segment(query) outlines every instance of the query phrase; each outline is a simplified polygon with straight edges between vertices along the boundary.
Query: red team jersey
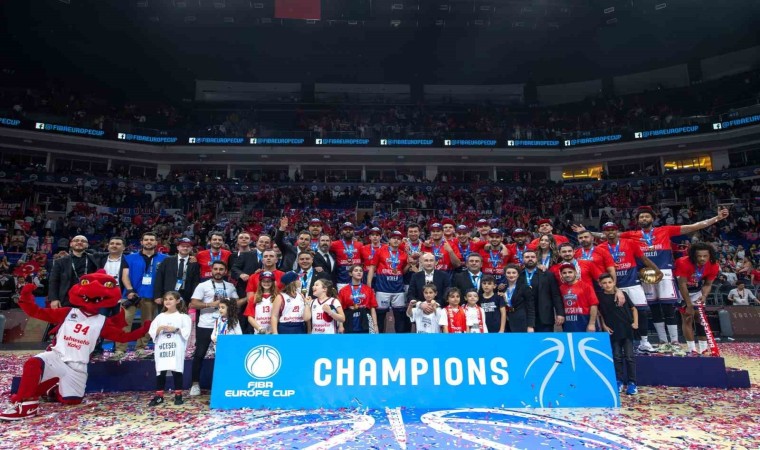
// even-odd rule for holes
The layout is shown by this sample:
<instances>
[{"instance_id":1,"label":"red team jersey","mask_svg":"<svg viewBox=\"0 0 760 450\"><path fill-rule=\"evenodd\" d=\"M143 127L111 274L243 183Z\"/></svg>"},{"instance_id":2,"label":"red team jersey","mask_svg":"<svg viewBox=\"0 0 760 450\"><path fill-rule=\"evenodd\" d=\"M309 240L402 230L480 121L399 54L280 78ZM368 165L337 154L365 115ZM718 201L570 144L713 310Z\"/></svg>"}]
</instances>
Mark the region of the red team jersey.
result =
<instances>
[{"instance_id":1,"label":"red team jersey","mask_svg":"<svg viewBox=\"0 0 760 450\"><path fill-rule=\"evenodd\" d=\"M357 287L350 284L341 289L338 294L338 299L343 309L347 310L356 305L362 308L377 308L378 306L374 292L370 287L365 284L362 284Z\"/></svg>"},{"instance_id":2,"label":"red team jersey","mask_svg":"<svg viewBox=\"0 0 760 450\"><path fill-rule=\"evenodd\" d=\"M580 276L580 282L584 283L593 289L600 275L607 272L605 271L601 271L592 261L575 260L576 266L576 271ZM560 271L560 267L563 262L561 262L550 267L549 271L553 273L559 284L564 284L561 277Z\"/></svg>"},{"instance_id":3,"label":"red team jersey","mask_svg":"<svg viewBox=\"0 0 760 450\"><path fill-rule=\"evenodd\" d=\"M374 247L371 245L364 245L360 251L363 267L365 272L367 271L370 265L372 265L372 261L378 251L387 246L384 244L382 244L378 247Z\"/></svg>"},{"instance_id":4,"label":"red team jersey","mask_svg":"<svg viewBox=\"0 0 760 450\"><path fill-rule=\"evenodd\" d=\"M510 263L522 265L523 263L523 252L529 249L529 244L526 244L520 247L518 247L517 243L507 244L507 246L509 253L510 259Z\"/></svg>"},{"instance_id":5,"label":"red team jersey","mask_svg":"<svg viewBox=\"0 0 760 450\"><path fill-rule=\"evenodd\" d=\"M671 238L682 234L681 230L681 226L663 226L653 228L648 234L641 230L628 231L620 234L620 239L631 239L637 242L646 256L655 263L655 265L661 269L672 269L674 260L671 243Z\"/></svg>"},{"instance_id":6,"label":"red team jersey","mask_svg":"<svg viewBox=\"0 0 760 450\"><path fill-rule=\"evenodd\" d=\"M607 253L597 251L598 246L592 246L592 248L587 251L581 247L575 250L575 259L578 260L591 261L601 270L602 274L606 272L609 267L615 268L615 263L610 255Z\"/></svg>"},{"instance_id":7,"label":"red team jersey","mask_svg":"<svg viewBox=\"0 0 760 450\"><path fill-rule=\"evenodd\" d=\"M347 242L343 240L339 240L331 242L330 251L336 256L337 272L337 283L342 284L348 284L351 280L350 275L348 271L351 266L358 264L362 264L362 259L361 254L363 246L361 242L355 241Z\"/></svg>"},{"instance_id":8,"label":"red team jersey","mask_svg":"<svg viewBox=\"0 0 760 450\"><path fill-rule=\"evenodd\" d=\"M392 293L399 293L404 292L404 280L403 278L404 270L407 264L407 254L399 248L395 252L388 246L384 246L380 250L376 251L370 265L375 266L375 274L373 280L374 288L377 292Z\"/></svg>"},{"instance_id":9,"label":"red team jersey","mask_svg":"<svg viewBox=\"0 0 760 450\"><path fill-rule=\"evenodd\" d=\"M436 265L435 269L445 271L450 273L454 270L449 253L444 250L444 242L443 239L439 245L433 244L429 246L423 244L422 249L423 252L431 252L435 257L436 261ZM453 251L461 261L461 254L459 254L457 246L452 246Z\"/></svg>"},{"instance_id":10,"label":"red team jersey","mask_svg":"<svg viewBox=\"0 0 760 450\"><path fill-rule=\"evenodd\" d=\"M510 254L503 255L500 248L497 252L493 250L488 251L483 248L479 253L481 254L483 261L482 268L482 272L489 275L492 275L498 278L504 275L504 269L511 259Z\"/></svg>"},{"instance_id":11,"label":"red team jersey","mask_svg":"<svg viewBox=\"0 0 760 450\"><path fill-rule=\"evenodd\" d=\"M571 285L561 282L559 286L565 309L565 323L563 327L565 332L580 332L585 331L589 321L590 309L593 305L598 305L598 299L592 287L585 283L579 281Z\"/></svg>"},{"instance_id":12,"label":"red team jersey","mask_svg":"<svg viewBox=\"0 0 760 450\"><path fill-rule=\"evenodd\" d=\"M220 253L212 254L210 250L204 250L198 253L196 257L198 263L200 267L201 279L207 279L212 277L212 273L211 271L213 262L218 261L222 261L226 264L228 263L231 252L220 248Z\"/></svg>"},{"instance_id":13,"label":"red team jersey","mask_svg":"<svg viewBox=\"0 0 760 450\"><path fill-rule=\"evenodd\" d=\"M618 287L628 287L640 285L640 281L638 275L638 260L642 259L644 255L642 250L638 243L629 239L619 239L617 245L612 245L608 243L601 244L595 247L595 253L603 254L605 258L609 257L614 262L615 266Z\"/></svg>"},{"instance_id":14,"label":"red team jersey","mask_svg":"<svg viewBox=\"0 0 760 450\"><path fill-rule=\"evenodd\" d=\"M674 276L687 278L687 287L689 292L699 292L703 286L705 280L715 281L720 271L720 267L717 263L707 262L701 267L696 267L689 259L687 255L683 257L678 258L675 262Z\"/></svg>"},{"instance_id":15,"label":"red team jersey","mask_svg":"<svg viewBox=\"0 0 760 450\"><path fill-rule=\"evenodd\" d=\"M470 253L480 253L487 243L485 240L476 242L470 240L466 246L461 244L461 242L457 239L455 239L454 242L450 242L451 247L457 251L458 251L458 255L461 255L461 261L464 266L465 262Z\"/></svg>"}]
</instances>

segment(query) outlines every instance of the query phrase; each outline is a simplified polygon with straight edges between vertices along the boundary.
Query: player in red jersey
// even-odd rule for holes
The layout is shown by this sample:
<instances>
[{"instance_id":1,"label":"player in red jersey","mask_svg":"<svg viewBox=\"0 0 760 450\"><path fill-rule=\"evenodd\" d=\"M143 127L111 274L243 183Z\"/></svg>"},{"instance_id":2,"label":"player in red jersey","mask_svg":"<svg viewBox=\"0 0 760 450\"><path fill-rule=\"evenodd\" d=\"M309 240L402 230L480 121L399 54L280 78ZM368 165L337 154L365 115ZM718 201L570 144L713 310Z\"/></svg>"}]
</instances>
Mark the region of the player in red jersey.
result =
<instances>
[{"instance_id":1,"label":"player in red jersey","mask_svg":"<svg viewBox=\"0 0 760 450\"><path fill-rule=\"evenodd\" d=\"M609 253L601 252L597 252L594 243L594 237L589 231L585 230L577 234L580 247L575 250L575 258L578 260L590 261L594 263L601 272L606 272L611 275L613 282L616 282L616 274L615 263Z\"/></svg>"},{"instance_id":2,"label":"player in red jersey","mask_svg":"<svg viewBox=\"0 0 760 450\"><path fill-rule=\"evenodd\" d=\"M501 230L494 228L489 231L488 237L489 245L484 248L479 252L483 259L482 271L486 274L494 276L499 284L503 283L502 278L506 267L509 263L510 257L507 247L503 243L503 234Z\"/></svg>"},{"instance_id":3,"label":"player in red jersey","mask_svg":"<svg viewBox=\"0 0 760 450\"><path fill-rule=\"evenodd\" d=\"M607 239L605 242L595 247L597 252L609 257L615 262L616 278L616 285L619 290L627 293L631 301L637 309L639 321L639 326L636 332L640 341L638 348L639 352L654 352L655 350L648 340L648 320L650 313L650 309L638 275L638 267L643 265L656 271L659 280L662 276L662 272L653 262L645 256L637 242L629 239L621 240L619 236L618 226L612 222L608 222L603 225L602 229Z\"/></svg>"},{"instance_id":4,"label":"player in red jersey","mask_svg":"<svg viewBox=\"0 0 760 450\"><path fill-rule=\"evenodd\" d=\"M363 246L361 242L354 240L354 225L349 222L344 222L341 227L341 239L336 241L332 241L330 247L330 252L335 255L337 266L337 290L339 291L350 282L350 275L349 270L351 266L362 263L361 256L361 251Z\"/></svg>"},{"instance_id":5,"label":"player in red jersey","mask_svg":"<svg viewBox=\"0 0 760 450\"><path fill-rule=\"evenodd\" d=\"M386 313L391 308L393 312L396 333L410 332L411 324L408 320L404 320L407 306L403 280L403 275L407 269L407 254L400 250L400 246L402 235L401 231L393 231L390 236L389 243L376 252L370 264L367 277L368 285L373 286L378 304L377 317L382 321L380 327L383 328Z\"/></svg>"},{"instance_id":6,"label":"player in red jersey","mask_svg":"<svg viewBox=\"0 0 760 450\"><path fill-rule=\"evenodd\" d=\"M507 245L510 256L510 263L518 264L522 266L523 264L523 252L527 250L529 246L527 243L530 236L529 232L521 228L515 228L512 232L512 236L514 243Z\"/></svg>"},{"instance_id":7,"label":"player in red jersey","mask_svg":"<svg viewBox=\"0 0 760 450\"><path fill-rule=\"evenodd\" d=\"M540 219L537 223L537 229L539 236L530 242L529 246L532 250L536 250L538 246L541 236L548 235L553 236L554 240L558 246L563 243L569 242L569 239L564 236L560 235L552 234L553 229L552 220L548 219Z\"/></svg>"},{"instance_id":8,"label":"player in red jersey","mask_svg":"<svg viewBox=\"0 0 760 450\"><path fill-rule=\"evenodd\" d=\"M640 230L623 232L620 237L637 241L645 255L659 267L663 274L662 280L655 285L645 285L644 289L651 308L654 325L661 343L668 343L668 335L670 335L670 347L678 345L677 325L675 315L675 305L678 300L677 288L672 272L674 259L671 244L671 239L676 236L692 233L713 225L727 217L729 213L726 208L719 208L718 213L715 217L691 225L654 227L655 214L650 206L642 206L637 210L636 215Z\"/></svg>"},{"instance_id":9,"label":"player in red jersey","mask_svg":"<svg viewBox=\"0 0 760 450\"><path fill-rule=\"evenodd\" d=\"M575 266L571 263L566 262L559 265L559 270L562 280L559 286L560 292L565 308L565 320L563 324L563 331L568 332L582 332L587 331L592 332L596 331L596 321L598 310L598 299L594 290L591 286L586 283L580 281L577 277Z\"/></svg>"},{"instance_id":10,"label":"player in red jersey","mask_svg":"<svg viewBox=\"0 0 760 450\"><path fill-rule=\"evenodd\" d=\"M369 230L369 245L364 245L362 248L360 253L365 274L367 273L374 257L377 252L385 246L381 241L382 235L382 231L379 227L374 227ZM368 285L372 285L368 281Z\"/></svg>"},{"instance_id":11,"label":"player in red jersey","mask_svg":"<svg viewBox=\"0 0 760 450\"><path fill-rule=\"evenodd\" d=\"M478 235L475 239L476 242L483 241L487 240L488 233L491 228L488 219L479 219L476 223L475 227L476 227L478 231Z\"/></svg>"},{"instance_id":12,"label":"player in red jersey","mask_svg":"<svg viewBox=\"0 0 760 450\"><path fill-rule=\"evenodd\" d=\"M317 252L319 249L319 240L322 233L323 228L321 220L317 218L311 218L308 223L308 230L310 237L310 244L312 252Z\"/></svg>"},{"instance_id":13,"label":"player in red jersey","mask_svg":"<svg viewBox=\"0 0 760 450\"><path fill-rule=\"evenodd\" d=\"M715 250L710 244L698 242L692 245L689 249L688 256L676 259L674 273L677 279L682 301L679 311L681 312L683 333L690 353L696 354L697 350L694 340L694 326L696 325L697 336L699 344L699 354L705 354L708 349L707 333L700 319L694 320L694 304L699 302L704 303L711 290L713 282L717 277L720 271Z\"/></svg>"},{"instance_id":14,"label":"player in red jersey","mask_svg":"<svg viewBox=\"0 0 760 450\"><path fill-rule=\"evenodd\" d=\"M201 251L196 256L197 261L200 266L201 276L201 281L209 280L212 276L212 271L211 269L214 262L221 261L226 264L228 263L231 252L222 248L224 241L223 233L215 232L210 235L209 243L210 249Z\"/></svg>"},{"instance_id":15,"label":"player in red jersey","mask_svg":"<svg viewBox=\"0 0 760 450\"><path fill-rule=\"evenodd\" d=\"M451 218L446 218L441 221L443 232L443 238L453 246L456 241L455 228L456 230L456 223Z\"/></svg>"},{"instance_id":16,"label":"player in red jersey","mask_svg":"<svg viewBox=\"0 0 760 450\"><path fill-rule=\"evenodd\" d=\"M486 245L486 241L483 240L476 242L471 239L469 226L463 225L458 225L456 231L457 239L453 245L459 252L462 258L462 260L466 262L468 256L472 253L478 252ZM466 267L463 265L456 271L465 271Z\"/></svg>"},{"instance_id":17,"label":"player in red jersey","mask_svg":"<svg viewBox=\"0 0 760 450\"><path fill-rule=\"evenodd\" d=\"M562 283L561 267L566 264L571 264L574 266L577 278L584 283L588 284L591 289L596 289L598 277L603 273L593 262L584 260L576 260L574 257L574 250L572 244L568 243L564 243L559 245L558 249L560 257L560 261L549 268L559 283Z\"/></svg>"},{"instance_id":18,"label":"player in red jersey","mask_svg":"<svg viewBox=\"0 0 760 450\"><path fill-rule=\"evenodd\" d=\"M422 248L422 252L428 252L433 254L436 260L436 269L444 271L451 275L455 269L461 266L461 255L458 254L456 249L451 246L449 242L445 240L443 236L442 225L436 222L430 225L430 239L425 242Z\"/></svg>"}]
</instances>

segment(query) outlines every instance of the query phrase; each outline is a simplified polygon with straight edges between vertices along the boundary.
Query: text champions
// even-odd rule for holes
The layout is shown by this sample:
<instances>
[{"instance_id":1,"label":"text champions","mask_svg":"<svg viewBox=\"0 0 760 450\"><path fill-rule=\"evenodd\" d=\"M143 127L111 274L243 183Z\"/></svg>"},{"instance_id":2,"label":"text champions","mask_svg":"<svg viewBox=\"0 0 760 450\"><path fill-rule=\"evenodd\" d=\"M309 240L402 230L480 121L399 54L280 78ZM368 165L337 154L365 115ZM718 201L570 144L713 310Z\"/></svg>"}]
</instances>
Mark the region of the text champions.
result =
<instances>
[{"instance_id":1,"label":"text champions","mask_svg":"<svg viewBox=\"0 0 760 450\"><path fill-rule=\"evenodd\" d=\"M319 387L336 386L405 386L430 385L439 386L443 384L452 386L467 385L506 385L509 380L506 359L499 357L492 358L488 361L484 358L468 358L464 360L453 357L444 359L438 358L427 359L423 358L401 358L394 360L384 358L378 361L372 358L339 358L335 360L324 358L317 359L314 364L314 383Z\"/></svg>"}]
</instances>

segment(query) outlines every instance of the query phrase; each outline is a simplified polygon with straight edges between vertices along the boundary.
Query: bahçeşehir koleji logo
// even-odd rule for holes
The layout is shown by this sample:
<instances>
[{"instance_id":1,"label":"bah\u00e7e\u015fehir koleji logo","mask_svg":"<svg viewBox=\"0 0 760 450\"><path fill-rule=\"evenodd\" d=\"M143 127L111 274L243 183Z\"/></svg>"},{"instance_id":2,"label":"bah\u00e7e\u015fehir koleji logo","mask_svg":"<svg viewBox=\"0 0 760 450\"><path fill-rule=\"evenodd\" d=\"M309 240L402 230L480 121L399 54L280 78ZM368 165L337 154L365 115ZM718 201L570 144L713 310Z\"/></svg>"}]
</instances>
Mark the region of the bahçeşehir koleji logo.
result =
<instances>
[{"instance_id":1,"label":"bah\u00e7e\u015fehir koleji logo","mask_svg":"<svg viewBox=\"0 0 760 450\"><path fill-rule=\"evenodd\" d=\"M245 368L247 372L251 377L262 380L271 378L280 370L282 360L280 353L274 347L267 345L259 345L249 351L245 359Z\"/></svg>"},{"instance_id":2,"label":"bah\u00e7e\u015fehir koleji logo","mask_svg":"<svg viewBox=\"0 0 760 450\"><path fill-rule=\"evenodd\" d=\"M527 377L532 366L538 361L551 353L555 353L555 360L554 362L544 377L540 387L538 399L541 407L544 407L544 395L546 388L556 371L564 361L566 350L565 343L556 338L547 338L543 340L556 344L538 354L531 362L528 366L523 377ZM614 406L618 407L618 398L615 389L611 383L589 358L588 353L595 353L611 361L611 357L599 350L590 346L588 343L598 341L596 338L588 337L580 340L577 346L577 350L581 358L588 368L597 375L609 392L613 400ZM576 372L576 348L574 344L573 334L567 333L567 353L570 355L571 371Z\"/></svg>"}]
</instances>

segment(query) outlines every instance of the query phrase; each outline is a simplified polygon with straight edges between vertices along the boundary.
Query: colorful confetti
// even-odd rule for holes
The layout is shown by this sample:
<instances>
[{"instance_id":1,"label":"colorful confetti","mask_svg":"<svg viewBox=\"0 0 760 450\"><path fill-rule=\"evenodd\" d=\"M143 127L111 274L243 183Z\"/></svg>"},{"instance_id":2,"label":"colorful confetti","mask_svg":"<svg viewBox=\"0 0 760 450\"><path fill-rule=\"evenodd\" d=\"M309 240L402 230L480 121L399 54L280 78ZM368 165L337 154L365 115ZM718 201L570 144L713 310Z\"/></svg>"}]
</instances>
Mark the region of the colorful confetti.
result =
<instances>
[{"instance_id":1,"label":"colorful confetti","mask_svg":"<svg viewBox=\"0 0 760 450\"><path fill-rule=\"evenodd\" d=\"M390 410L375 410L364 408L359 400L352 408L337 410L254 410L218 411L208 409L208 396L186 397L185 405L175 406L169 402L154 408L146 406L153 393L89 393L82 405L72 407L53 403L42 404L40 416L23 422L0 423L0 449L39 448L57 449L195 447L277 449L288 448L342 448L371 449L403 448L428 449L447 447L465 448L556 448L757 449L760 443L760 343L729 343L720 345L728 366L748 370L753 383L751 389L729 390L694 388L642 387L638 396L622 396L622 407L618 409L465 409L438 411L398 408ZM0 352L0 391L8 398L12 376L20 374L22 365L31 353Z\"/></svg>"}]
</instances>

